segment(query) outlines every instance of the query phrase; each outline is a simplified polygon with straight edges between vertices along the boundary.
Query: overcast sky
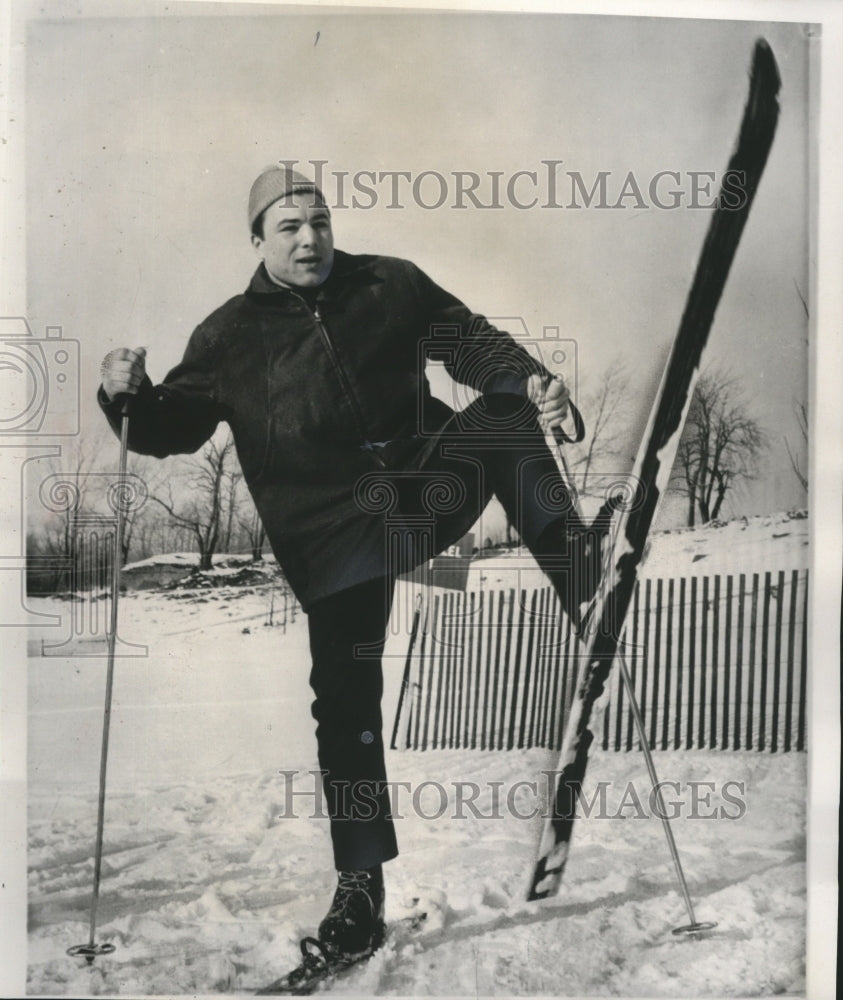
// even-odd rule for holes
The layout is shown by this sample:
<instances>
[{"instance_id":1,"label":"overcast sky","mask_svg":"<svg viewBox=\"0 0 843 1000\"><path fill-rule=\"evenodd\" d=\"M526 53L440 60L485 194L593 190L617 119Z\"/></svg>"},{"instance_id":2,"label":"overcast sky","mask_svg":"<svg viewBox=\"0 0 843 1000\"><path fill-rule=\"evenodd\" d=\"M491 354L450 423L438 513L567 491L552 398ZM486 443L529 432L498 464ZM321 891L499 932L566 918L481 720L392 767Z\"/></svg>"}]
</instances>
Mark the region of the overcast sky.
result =
<instances>
[{"instance_id":1,"label":"overcast sky","mask_svg":"<svg viewBox=\"0 0 843 1000\"><path fill-rule=\"evenodd\" d=\"M642 424L683 306L710 213L693 206L693 172L714 172L715 182L698 181L697 204L709 204L731 151L744 103L753 41L761 34L771 43L782 73L782 116L776 142L716 319L708 355L737 375L772 444L763 479L735 502L731 513L762 512L805 504L783 446L801 447L794 407L807 397L808 326L799 292L809 298L809 63L818 53L810 29L803 25L574 15L246 13L240 7L221 16L91 18L31 22L27 39L27 301L34 329L57 323L81 343L83 427L99 419L92 404L101 356L114 347L145 344L153 380L178 361L190 330L215 307L244 288L256 264L245 219L249 185L260 169L279 158L327 161L323 171L338 247L354 252L377 252L410 258L474 309L493 317L521 317L534 338L548 325L576 341L579 374L591 380L617 354L634 370L634 423ZM619 208L570 208L572 172L589 187L606 171L607 204L615 204L631 171L646 205L630 192ZM492 173L500 175L499 208L456 207L456 171L477 173L479 202L493 203ZM350 208L353 178L363 171L407 171L395 201L388 179ZM548 208L547 159L556 160L556 208ZM680 172L659 182L657 196L673 209L654 205L649 186L660 170ZM429 170L445 178L446 203L433 209L442 183ZM506 194L516 171L537 171L538 183L523 175ZM347 171L345 196L337 194L336 172Z\"/></svg>"}]
</instances>

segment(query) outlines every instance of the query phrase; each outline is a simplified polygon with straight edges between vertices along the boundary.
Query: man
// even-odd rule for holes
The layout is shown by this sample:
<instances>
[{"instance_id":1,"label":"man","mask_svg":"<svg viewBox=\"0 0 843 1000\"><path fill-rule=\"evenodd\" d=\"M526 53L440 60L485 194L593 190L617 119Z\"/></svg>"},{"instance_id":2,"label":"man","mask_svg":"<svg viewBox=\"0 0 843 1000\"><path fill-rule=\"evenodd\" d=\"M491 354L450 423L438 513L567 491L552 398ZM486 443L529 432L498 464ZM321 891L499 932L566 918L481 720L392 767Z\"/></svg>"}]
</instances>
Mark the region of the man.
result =
<instances>
[{"instance_id":1,"label":"man","mask_svg":"<svg viewBox=\"0 0 843 1000\"><path fill-rule=\"evenodd\" d=\"M353 256L334 250L330 211L318 187L294 170L273 166L255 179L248 210L252 244L261 262L247 290L210 315L193 333L181 363L156 387L146 375L144 348L113 350L103 361L99 402L116 431L125 395L131 396L129 448L159 457L198 450L222 419L230 424L243 472L279 563L308 615L319 760L323 773L339 886L317 936L329 954L349 959L368 954L382 941L384 901L382 864L398 854L386 787L381 710L381 659L395 577L455 542L473 525L494 493L572 614L595 589L598 546L569 506L543 432L566 419L569 391L508 335L473 313L408 261L378 256ZM424 371L425 355L442 358L453 379L480 392L479 398L458 414L432 396ZM348 791L365 783L376 808L349 810ZM419 514L429 530L419 536Z\"/></svg>"}]
</instances>

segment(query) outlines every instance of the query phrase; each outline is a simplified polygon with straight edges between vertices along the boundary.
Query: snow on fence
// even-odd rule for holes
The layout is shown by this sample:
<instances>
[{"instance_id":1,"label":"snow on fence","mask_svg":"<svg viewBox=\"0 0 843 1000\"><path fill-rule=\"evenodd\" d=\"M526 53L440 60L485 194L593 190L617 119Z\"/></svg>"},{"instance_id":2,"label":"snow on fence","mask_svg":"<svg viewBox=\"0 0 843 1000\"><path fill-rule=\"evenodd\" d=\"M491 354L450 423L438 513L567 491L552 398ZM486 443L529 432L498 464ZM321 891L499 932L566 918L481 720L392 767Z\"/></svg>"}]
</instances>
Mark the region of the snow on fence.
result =
<instances>
[{"instance_id":1,"label":"snow on fence","mask_svg":"<svg viewBox=\"0 0 843 1000\"><path fill-rule=\"evenodd\" d=\"M806 740L808 571L797 571L638 581L622 644L652 749L704 749L776 751L805 750ZM391 746L423 750L442 748L504 749L560 746L560 706L571 705L583 652L550 587L537 589L436 593L422 610L406 664ZM614 669L607 686L608 704L595 732L605 750L631 750L639 745L619 671Z\"/></svg>"}]
</instances>

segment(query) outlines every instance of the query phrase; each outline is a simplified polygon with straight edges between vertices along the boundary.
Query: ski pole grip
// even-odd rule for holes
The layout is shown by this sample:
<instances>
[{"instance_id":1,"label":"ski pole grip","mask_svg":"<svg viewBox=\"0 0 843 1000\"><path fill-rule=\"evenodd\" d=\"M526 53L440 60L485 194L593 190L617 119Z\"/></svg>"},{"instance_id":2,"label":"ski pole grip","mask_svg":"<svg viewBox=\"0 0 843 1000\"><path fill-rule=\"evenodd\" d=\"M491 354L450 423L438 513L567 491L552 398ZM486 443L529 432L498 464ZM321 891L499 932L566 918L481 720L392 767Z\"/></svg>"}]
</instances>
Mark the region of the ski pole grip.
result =
<instances>
[{"instance_id":1,"label":"ski pole grip","mask_svg":"<svg viewBox=\"0 0 843 1000\"><path fill-rule=\"evenodd\" d=\"M585 435L585 426L582 416L580 412L573 402L569 401L569 411L573 424L573 435L569 434L559 426L553 428L553 434L556 441L559 445L581 442Z\"/></svg>"}]
</instances>

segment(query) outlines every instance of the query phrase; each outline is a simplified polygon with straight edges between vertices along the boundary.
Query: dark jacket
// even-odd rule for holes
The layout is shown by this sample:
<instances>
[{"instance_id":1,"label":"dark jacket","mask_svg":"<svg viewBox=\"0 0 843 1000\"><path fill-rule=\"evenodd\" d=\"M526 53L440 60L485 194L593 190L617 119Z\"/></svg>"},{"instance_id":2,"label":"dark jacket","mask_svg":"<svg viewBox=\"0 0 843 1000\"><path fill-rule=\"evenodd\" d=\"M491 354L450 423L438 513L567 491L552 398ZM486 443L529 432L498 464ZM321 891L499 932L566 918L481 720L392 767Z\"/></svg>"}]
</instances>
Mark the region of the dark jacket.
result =
<instances>
[{"instance_id":1,"label":"dark jacket","mask_svg":"<svg viewBox=\"0 0 843 1000\"><path fill-rule=\"evenodd\" d=\"M182 361L155 387L147 377L131 403L129 448L158 457L197 451L211 436L220 420L230 424L243 473L278 561L303 605L383 572L383 519L355 500L355 484L372 471L415 469L422 466L454 412L432 395L423 369L426 358L443 360L452 379L482 392L524 392L528 374L545 370L517 343L435 284L411 262L388 257L348 255L337 250L330 278L318 289L313 309L300 294L274 284L261 264L245 293L232 298L201 323L190 338ZM109 402L100 388L99 401L114 430L119 430L120 402ZM454 525L452 534L467 532L478 512L466 510L467 523Z\"/></svg>"}]
</instances>

